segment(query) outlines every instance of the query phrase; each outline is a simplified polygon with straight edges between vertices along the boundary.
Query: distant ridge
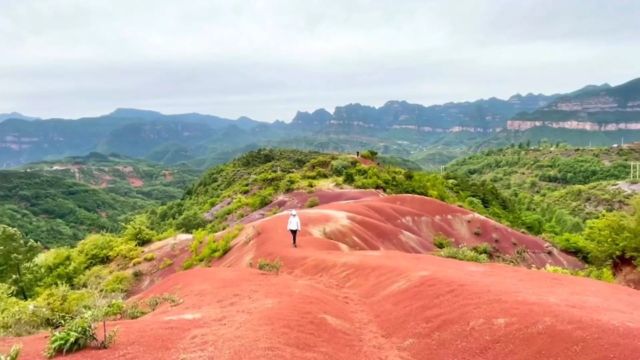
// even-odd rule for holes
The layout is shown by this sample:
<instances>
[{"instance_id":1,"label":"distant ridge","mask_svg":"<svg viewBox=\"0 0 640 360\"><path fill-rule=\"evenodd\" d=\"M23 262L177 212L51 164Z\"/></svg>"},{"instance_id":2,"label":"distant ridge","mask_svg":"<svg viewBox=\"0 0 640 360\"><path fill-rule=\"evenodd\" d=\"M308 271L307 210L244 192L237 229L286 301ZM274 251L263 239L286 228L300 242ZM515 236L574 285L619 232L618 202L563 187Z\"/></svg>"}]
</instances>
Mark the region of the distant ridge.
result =
<instances>
[{"instance_id":1,"label":"distant ridge","mask_svg":"<svg viewBox=\"0 0 640 360\"><path fill-rule=\"evenodd\" d=\"M17 119L29 121L40 120L39 118L35 117L27 116L17 112L12 112L10 113L0 113L0 122L3 122L4 120L13 119Z\"/></svg>"}]
</instances>

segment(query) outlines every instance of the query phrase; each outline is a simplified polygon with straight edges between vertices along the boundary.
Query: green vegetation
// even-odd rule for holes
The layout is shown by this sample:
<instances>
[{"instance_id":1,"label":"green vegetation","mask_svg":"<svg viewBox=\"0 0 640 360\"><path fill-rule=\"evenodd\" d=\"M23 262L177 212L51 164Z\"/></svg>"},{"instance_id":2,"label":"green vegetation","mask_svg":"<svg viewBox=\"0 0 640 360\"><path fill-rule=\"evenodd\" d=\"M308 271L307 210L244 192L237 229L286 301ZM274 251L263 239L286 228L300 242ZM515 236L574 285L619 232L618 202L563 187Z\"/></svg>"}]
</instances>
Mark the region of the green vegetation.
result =
<instances>
[{"instance_id":1,"label":"green vegetation","mask_svg":"<svg viewBox=\"0 0 640 360\"><path fill-rule=\"evenodd\" d=\"M309 198L305 205L306 208L312 208L318 206L319 204L320 203L318 198L314 196Z\"/></svg>"},{"instance_id":2,"label":"green vegetation","mask_svg":"<svg viewBox=\"0 0 640 360\"><path fill-rule=\"evenodd\" d=\"M193 236L194 237L191 245L191 255L183 264L183 269L188 269L202 263L206 265L210 264L213 260L218 259L225 255L231 248L231 242L241 233L243 228L242 225L237 225L223 233L222 237L217 239L211 235L207 235L206 230L196 231Z\"/></svg>"},{"instance_id":3,"label":"green vegetation","mask_svg":"<svg viewBox=\"0 0 640 360\"><path fill-rule=\"evenodd\" d=\"M258 270L266 272L270 272L272 273L279 274L282 264L280 260L278 259L271 261L263 259L259 259L257 266Z\"/></svg>"},{"instance_id":4,"label":"green vegetation","mask_svg":"<svg viewBox=\"0 0 640 360\"><path fill-rule=\"evenodd\" d=\"M166 180L167 172L159 167L146 167L122 157L123 164L115 162L118 158L108 157L105 163L92 163L89 159L100 158L98 154L92 154L82 162L75 158L68 159L69 163L58 162L37 164L29 167L28 171L0 171L0 224L10 225L18 229L28 237L49 248L74 244L90 233L103 231L119 232L132 214L168 201L175 200L182 196L183 188L196 176L189 170L171 170L171 180ZM136 241L141 245L149 241L156 235L145 227L144 217L129 224L127 236L136 237ZM135 188L127 183L127 178L132 176L146 182L144 186ZM94 183L100 181L110 181L108 186L103 188ZM51 170L63 166L63 170Z\"/></svg>"},{"instance_id":5,"label":"green vegetation","mask_svg":"<svg viewBox=\"0 0 640 360\"><path fill-rule=\"evenodd\" d=\"M582 270L573 270L567 269L560 267L547 265L544 270L549 272L561 274L591 278L607 282L615 282L615 275L611 268L604 268L588 267Z\"/></svg>"},{"instance_id":6,"label":"green vegetation","mask_svg":"<svg viewBox=\"0 0 640 360\"><path fill-rule=\"evenodd\" d=\"M95 329L91 321L87 317L82 317L72 321L61 330L53 332L49 340L49 343L44 355L51 358L59 354L65 355L86 348L91 343L97 340Z\"/></svg>"},{"instance_id":7,"label":"green vegetation","mask_svg":"<svg viewBox=\"0 0 640 360\"><path fill-rule=\"evenodd\" d=\"M198 182L187 188L183 197L132 216L146 204L126 206L136 198L120 200L105 192L53 175L18 172L8 177L9 185L0 182L0 187L14 190L0 195L12 199L14 205L38 214L24 219L36 225L15 220L16 226L40 226L52 220L43 215L68 210L71 221L87 225L65 235L45 226L42 231L22 232L0 224L0 335L26 335L42 329L59 329L51 353L66 352L95 342L79 319L91 316L90 326L106 318L137 318L155 309L162 303L178 303L167 297L126 305L121 301L141 273L129 267L156 260L155 253L144 254L141 246L179 232L193 232L189 259L182 265L185 269L202 264L208 264L226 254L231 248L231 244L243 231L240 221L243 217L269 204L279 195L296 190L312 192L319 185L382 190L390 194L415 194L428 196L467 208L506 224L548 238L557 246L578 256L591 266L570 274L611 281L617 267L640 262L640 200L621 189L617 182L625 179L629 161L640 161L640 155L625 149L572 149L561 146L523 144L504 149L487 151L452 163L444 174L420 171L390 165L364 166L352 156L292 150L262 149L249 152L227 164L213 167ZM491 259L515 263L527 253L519 249L514 258L500 258L490 245L456 248L450 239L437 234L433 240L438 255L468 261L485 262ZM35 238L47 244L59 245L82 234L111 227L117 231L86 236L74 247L59 247L43 252L43 247L28 239ZM256 267L262 271L279 273L281 261L260 259ZM77 217L113 206L116 217ZM174 265L170 258L160 258L158 266L161 270ZM62 202L44 190L59 187ZM312 196L306 206L317 206L317 199ZM97 308L105 308L99 315L88 314ZM253 231L243 241L252 241ZM85 335L71 336L67 330ZM70 223L54 220L66 226ZM473 233L482 234L478 227Z\"/></svg>"},{"instance_id":8,"label":"green vegetation","mask_svg":"<svg viewBox=\"0 0 640 360\"><path fill-rule=\"evenodd\" d=\"M433 243L436 248L441 249L447 248L452 246L452 242L449 238L442 234L436 234L433 239Z\"/></svg>"},{"instance_id":9,"label":"green vegetation","mask_svg":"<svg viewBox=\"0 0 640 360\"><path fill-rule=\"evenodd\" d=\"M465 261L470 261L474 262L485 263L489 261L489 256L486 254L481 252L475 248L471 249L464 247L457 248L455 247L445 247L438 252L437 255L448 258L452 258Z\"/></svg>"},{"instance_id":10,"label":"green vegetation","mask_svg":"<svg viewBox=\"0 0 640 360\"><path fill-rule=\"evenodd\" d=\"M354 157L293 150L261 149L246 154L227 164L215 167L206 172L198 183L186 190L184 198L149 211L145 215L148 219L149 227L157 232L172 231L193 232L203 228L209 233L219 232L249 213L270 204L277 195L296 190L311 190L320 182L365 189L379 189L391 194L408 193L429 196L452 203L456 203L508 223L519 219L512 219L515 205L495 188L491 182L485 180L477 181L452 175L448 177L433 173L413 171L391 166L363 166Z\"/></svg>"},{"instance_id":11,"label":"green vegetation","mask_svg":"<svg viewBox=\"0 0 640 360\"><path fill-rule=\"evenodd\" d=\"M374 161L377 159L378 153L377 151L373 150L370 149L363 152L360 155L362 158Z\"/></svg>"},{"instance_id":12,"label":"green vegetation","mask_svg":"<svg viewBox=\"0 0 640 360\"><path fill-rule=\"evenodd\" d=\"M16 360L19 358L22 348L22 347L18 345L13 345L8 354L0 354L0 360Z\"/></svg>"},{"instance_id":13,"label":"green vegetation","mask_svg":"<svg viewBox=\"0 0 640 360\"><path fill-rule=\"evenodd\" d=\"M91 310L96 308L96 303L105 297L114 301L123 297L133 283L134 277L127 268L131 261L140 256L141 250L135 243L113 235L90 235L73 248L59 248L33 255L29 241L14 241L16 254L30 253L20 265L20 277L14 276L0 283L0 335L26 335L44 328L59 327ZM7 238L20 239L21 235L14 229L2 227L3 234L10 234Z\"/></svg>"},{"instance_id":14,"label":"green vegetation","mask_svg":"<svg viewBox=\"0 0 640 360\"><path fill-rule=\"evenodd\" d=\"M638 262L640 258L640 243L636 239L640 238L640 202L631 191L625 191L618 183L628 180L630 162L640 161L640 154L634 150L622 148L601 148L591 149L571 148L566 146L541 142L533 149L529 143L502 149L490 150L456 161L447 167L448 176L491 182L510 200L513 213L510 218L503 218L508 224L547 238L559 248L574 254L595 268L589 268L589 274L598 274L590 277L606 279L610 277L607 272L629 262Z\"/></svg>"}]
</instances>

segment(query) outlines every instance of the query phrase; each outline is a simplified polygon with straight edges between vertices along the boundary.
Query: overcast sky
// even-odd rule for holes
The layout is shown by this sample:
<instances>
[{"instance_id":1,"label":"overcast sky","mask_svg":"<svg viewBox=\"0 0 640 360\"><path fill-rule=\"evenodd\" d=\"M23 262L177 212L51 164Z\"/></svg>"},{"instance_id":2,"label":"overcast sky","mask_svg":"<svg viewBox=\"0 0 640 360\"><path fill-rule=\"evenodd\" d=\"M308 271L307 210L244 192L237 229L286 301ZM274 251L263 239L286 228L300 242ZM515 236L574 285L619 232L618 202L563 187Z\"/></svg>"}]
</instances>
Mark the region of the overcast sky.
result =
<instances>
[{"instance_id":1,"label":"overcast sky","mask_svg":"<svg viewBox=\"0 0 640 360\"><path fill-rule=\"evenodd\" d=\"M0 0L0 113L15 111L39 117L77 117L104 114L118 107L147 108L167 113L200 112L234 118L244 115L260 120L291 119L297 110L332 109L337 105L356 102L379 106L392 99L428 104L492 97L506 98L516 92L552 93L570 91L590 83L621 83L640 76L640 1L592 0L515 1L325 0L218 1L132 0Z\"/></svg>"}]
</instances>

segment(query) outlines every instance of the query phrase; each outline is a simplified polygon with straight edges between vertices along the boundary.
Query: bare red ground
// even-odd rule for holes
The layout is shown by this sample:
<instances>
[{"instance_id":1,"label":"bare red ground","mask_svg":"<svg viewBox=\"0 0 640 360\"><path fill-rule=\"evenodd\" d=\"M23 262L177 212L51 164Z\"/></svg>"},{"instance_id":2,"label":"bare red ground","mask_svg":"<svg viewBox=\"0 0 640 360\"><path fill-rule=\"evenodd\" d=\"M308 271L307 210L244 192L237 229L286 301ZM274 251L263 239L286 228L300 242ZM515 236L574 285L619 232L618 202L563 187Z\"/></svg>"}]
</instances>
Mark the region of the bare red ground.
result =
<instances>
[{"instance_id":1,"label":"bare red ground","mask_svg":"<svg viewBox=\"0 0 640 360\"><path fill-rule=\"evenodd\" d=\"M297 250L291 247L286 229L286 213L247 225L235 242L232 251L212 267L174 273L142 293L138 299L164 293L175 293L185 301L177 307L164 307L138 320L114 322L108 325L119 328L118 340L112 349L100 351L92 350L70 355L69 359L462 359L636 359L640 350L640 293L632 289L593 280L498 264L476 264L412 252L427 250L426 241L418 242L415 230L427 235L433 227L449 228L463 234L457 227L466 224L468 212L428 199L409 196L395 196L332 204L300 211L303 227ZM16 342L24 343L24 359L40 359L46 340L43 335L24 338L0 340L0 352ZM471 221L489 233L498 233L499 237L537 246L536 239L512 232L476 215ZM266 274L247 266L261 258L270 260L279 258L283 265L280 275ZM460 241L470 242L477 235L471 234ZM400 227L405 241L396 238ZM566 262L574 261L569 257L558 254Z\"/></svg>"},{"instance_id":2,"label":"bare red ground","mask_svg":"<svg viewBox=\"0 0 640 360\"><path fill-rule=\"evenodd\" d=\"M132 177L127 177L127 180L131 186L135 188L144 186L144 181L141 179L140 178L131 176Z\"/></svg>"}]
</instances>

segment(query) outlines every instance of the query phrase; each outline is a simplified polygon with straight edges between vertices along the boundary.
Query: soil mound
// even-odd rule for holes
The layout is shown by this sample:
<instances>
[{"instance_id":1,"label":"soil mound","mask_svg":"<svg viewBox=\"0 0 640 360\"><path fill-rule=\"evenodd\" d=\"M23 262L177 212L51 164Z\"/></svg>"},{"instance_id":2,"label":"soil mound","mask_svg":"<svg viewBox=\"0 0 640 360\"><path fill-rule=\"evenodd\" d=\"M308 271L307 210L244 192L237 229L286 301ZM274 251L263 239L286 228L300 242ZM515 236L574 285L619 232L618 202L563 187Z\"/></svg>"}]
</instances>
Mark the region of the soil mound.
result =
<instances>
[{"instance_id":1,"label":"soil mound","mask_svg":"<svg viewBox=\"0 0 640 360\"><path fill-rule=\"evenodd\" d=\"M494 263L480 264L447 259L425 254L433 249L430 236L441 233L451 237L459 244L491 243L507 255L519 247L527 247L526 264L539 266L546 262L579 266L577 260L558 252L548 253L542 240L516 232L483 217L432 199L413 196L387 196L330 204L299 211L303 228L297 249L291 247L286 229L286 213L247 224L229 253L212 267L173 273L139 294L136 300L167 293L175 294L184 301L174 308L166 305L137 320L113 322L108 326L120 328L114 348L102 351L90 350L71 355L67 359L254 359L259 358L308 359L634 359L640 351L640 293L632 289L597 281ZM44 334L25 338L0 340L0 352L15 343L24 343L23 359L41 359L46 340ZM282 262L282 269L278 275L257 270L255 266L260 259Z\"/></svg>"}]
</instances>

